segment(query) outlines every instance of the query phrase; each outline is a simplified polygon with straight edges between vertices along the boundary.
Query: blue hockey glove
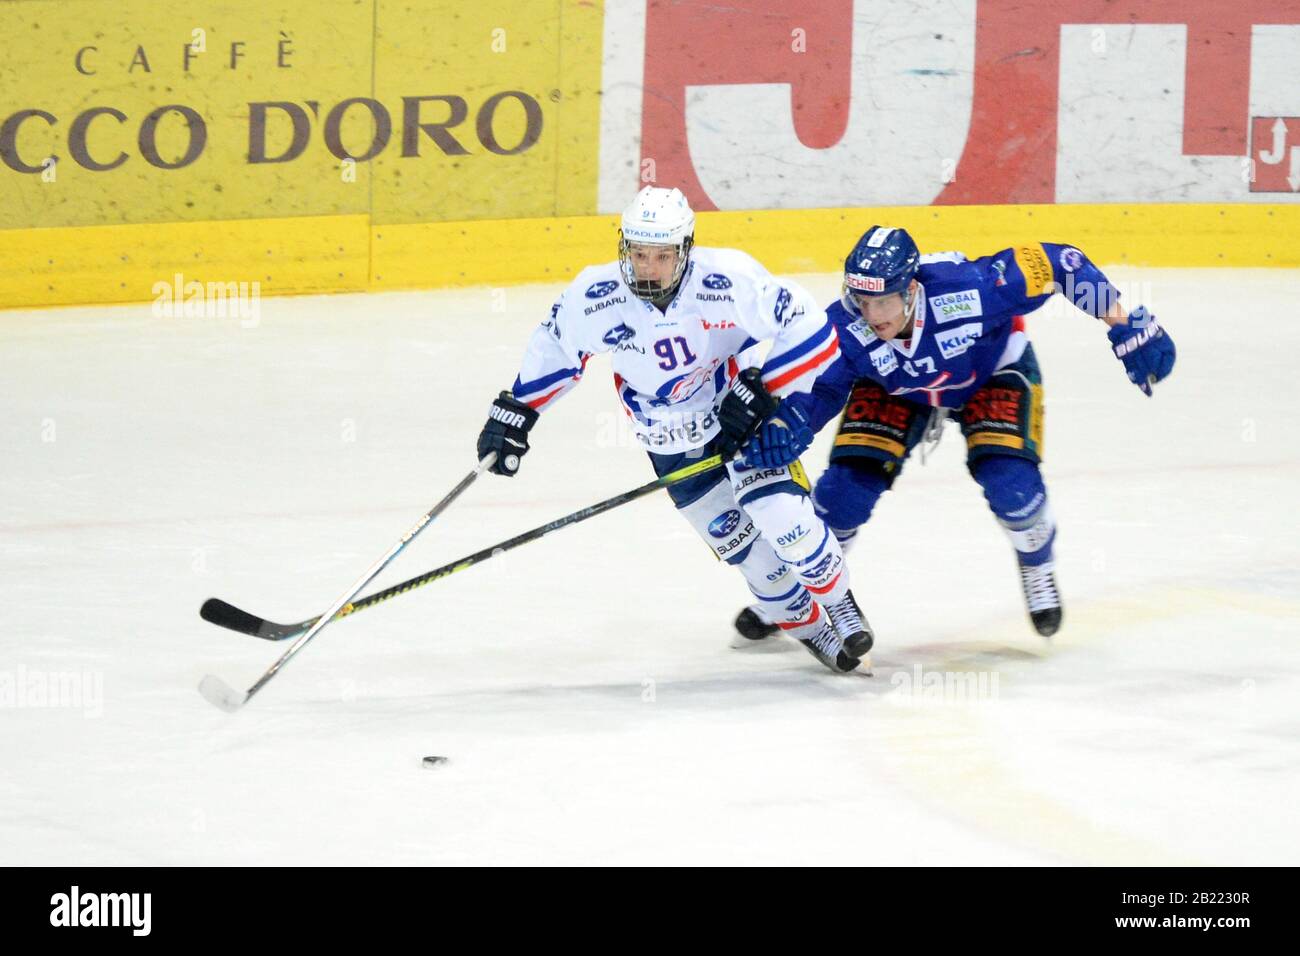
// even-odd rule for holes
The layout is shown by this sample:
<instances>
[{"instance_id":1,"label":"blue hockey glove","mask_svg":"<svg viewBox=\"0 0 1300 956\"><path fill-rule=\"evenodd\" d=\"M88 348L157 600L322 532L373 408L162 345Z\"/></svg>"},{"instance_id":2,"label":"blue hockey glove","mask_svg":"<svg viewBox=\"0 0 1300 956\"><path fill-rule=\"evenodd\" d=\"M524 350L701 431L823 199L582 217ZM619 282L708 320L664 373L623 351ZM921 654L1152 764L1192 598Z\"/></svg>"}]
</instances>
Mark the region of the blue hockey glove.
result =
<instances>
[{"instance_id":1,"label":"blue hockey glove","mask_svg":"<svg viewBox=\"0 0 1300 956\"><path fill-rule=\"evenodd\" d=\"M760 368L750 368L741 372L718 406L717 415L721 429L718 450L725 460L740 452L766 419L776 412L779 400L770 395L762 381L762 374Z\"/></svg>"},{"instance_id":2,"label":"blue hockey glove","mask_svg":"<svg viewBox=\"0 0 1300 956\"><path fill-rule=\"evenodd\" d=\"M785 466L797 460L813 441L813 434L807 417L799 406L788 401L782 401L775 414L762 423L758 430L749 440L743 450L743 457L749 465L759 468L773 468Z\"/></svg>"},{"instance_id":3,"label":"blue hockey glove","mask_svg":"<svg viewBox=\"0 0 1300 956\"><path fill-rule=\"evenodd\" d=\"M497 459L489 471L511 478L517 473L521 458L529 451L528 432L538 419L539 412L514 398L509 392L503 390L491 406L488 420L479 436L476 447L476 454L480 460L490 452L497 452Z\"/></svg>"},{"instance_id":4,"label":"blue hockey glove","mask_svg":"<svg viewBox=\"0 0 1300 956\"><path fill-rule=\"evenodd\" d=\"M1176 349L1171 338L1144 306L1138 306L1129 315L1125 324L1111 327L1108 334L1115 356L1123 362L1129 378L1148 396L1152 396L1152 386L1169 375L1175 365Z\"/></svg>"}]
</instances>

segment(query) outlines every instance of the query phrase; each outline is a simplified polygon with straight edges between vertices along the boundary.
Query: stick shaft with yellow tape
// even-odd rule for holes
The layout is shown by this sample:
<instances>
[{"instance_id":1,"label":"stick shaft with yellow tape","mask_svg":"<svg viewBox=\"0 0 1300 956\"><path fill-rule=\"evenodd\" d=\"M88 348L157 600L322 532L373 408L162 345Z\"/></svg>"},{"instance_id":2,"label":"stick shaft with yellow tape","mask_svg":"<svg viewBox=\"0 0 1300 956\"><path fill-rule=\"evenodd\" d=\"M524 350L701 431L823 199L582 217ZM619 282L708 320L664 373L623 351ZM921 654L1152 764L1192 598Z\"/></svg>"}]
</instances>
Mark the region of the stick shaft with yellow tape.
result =
<instances>
[{"instance_id":1,"label":"stick shaft with yellow tape","mask_svg":"<svg viewBox=\"0 0 1300 956\"><path fill-rule=\"evenodd\" d=\"M558 529L579 523L660 489L722 466L722 456L715 455L665 475L641 486L579 510L565 516L385 589L344 604L336 610L335 617L344 617L460 571L542 537ZM312 618L292 624L281 624L258 617L216 598L211 598L203 604L200 613L205 620L226 628L268 640L279 641L291 639L313 628L322 618Z\"/></svg>"},{"instance_id":2,"label":"stick shaft with yellow tape","mask_svg":"<svg viewBox=\"0 0 1300 956\"><path fill-rule=\"evenodd\" d=\"M475 481L484 470L491 467L496 459L496 452L489 452L449 493L427 512L378 560L323 614L286 651L247 691L241 692L231 687L219 678L210 674L203 678L198 687L202 696L215 706L229 713L239 709L266 684L325 627L333 620L341 609L349 604L364 587L372 580L413 540Z\"/></svg>"}]
</instances>

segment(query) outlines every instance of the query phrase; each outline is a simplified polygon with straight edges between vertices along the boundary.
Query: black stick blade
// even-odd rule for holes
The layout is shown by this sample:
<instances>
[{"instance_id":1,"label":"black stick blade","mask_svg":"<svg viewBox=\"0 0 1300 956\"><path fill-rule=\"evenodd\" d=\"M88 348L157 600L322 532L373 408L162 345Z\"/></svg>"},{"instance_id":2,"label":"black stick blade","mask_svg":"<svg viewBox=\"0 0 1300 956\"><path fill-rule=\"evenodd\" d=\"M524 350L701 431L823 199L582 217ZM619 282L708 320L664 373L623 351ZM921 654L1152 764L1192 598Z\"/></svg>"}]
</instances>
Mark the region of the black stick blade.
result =
<instances>
[{"instance_id":1,"label":"black stick blade","mask_svg":"<svg viewBox=\"0 0 1300 956\"><path fill-rule=\"evenodd\" d=\"M218 626L253 636L261 636L260 631L266 622L261 618L250 614L220 599L210 597L201 607L200 614L203 619Z\"/></svg>"}]
</instances>

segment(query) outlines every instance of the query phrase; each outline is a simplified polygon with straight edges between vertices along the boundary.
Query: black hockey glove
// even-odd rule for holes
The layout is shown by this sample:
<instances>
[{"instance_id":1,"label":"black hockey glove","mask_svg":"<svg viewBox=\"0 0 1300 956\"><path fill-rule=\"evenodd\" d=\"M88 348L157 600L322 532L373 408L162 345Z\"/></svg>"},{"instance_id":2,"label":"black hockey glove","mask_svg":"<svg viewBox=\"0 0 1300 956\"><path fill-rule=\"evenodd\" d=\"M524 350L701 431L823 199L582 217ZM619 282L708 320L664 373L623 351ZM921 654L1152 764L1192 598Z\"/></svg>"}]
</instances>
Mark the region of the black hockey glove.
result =
<instances>
[{"instance_id":1,"label":"black hockey glove","mask_svg":"<svg viewBox=\"0 0 1300 956\"><path fill-rule=\"evenodd\" d=\"M760 368L750 368L741 372L732 388L719 404L718 417L721 429L719 450L725 461L740 450L757 431L763 422L777 410L779 403L767 390L763 383Z\"/></svg>"},{"instance_id":2,"label":"black hockey glove","mask_svg":"<svg viewBox=\"0 0 1300 956\"><path fill-rule=\"evenodd\" d=\"M527 434L539 417L538 411L517 400L508 391L502 391L490 408L489 418L478 438L477 455L480 460L494 450L498 458L489 470L511 478L518 471L520 460L529 449Z\"/></svg>"}]
</instances>

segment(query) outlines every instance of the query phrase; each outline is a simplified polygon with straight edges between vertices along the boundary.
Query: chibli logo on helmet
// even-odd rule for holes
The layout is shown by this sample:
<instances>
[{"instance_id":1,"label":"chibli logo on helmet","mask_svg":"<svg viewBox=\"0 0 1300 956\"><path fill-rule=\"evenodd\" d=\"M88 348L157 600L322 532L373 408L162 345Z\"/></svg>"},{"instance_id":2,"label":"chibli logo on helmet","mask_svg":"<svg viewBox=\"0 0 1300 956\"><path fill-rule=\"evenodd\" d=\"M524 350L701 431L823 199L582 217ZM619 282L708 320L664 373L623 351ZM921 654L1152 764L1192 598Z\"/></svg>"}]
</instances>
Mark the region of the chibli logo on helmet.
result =
<instances>
[{"instance_id":1,"label":"chibli logo on helmet","mask_svg":"<svg viewBox=\"0 0 1300 956\"><path fill-rule=\"evenodd\" d=\"M874 292L882 292L885 288L885 279L873 276L859 276L850 274L845 276L845 283L852 289L857 291Z\"/></svg>"}]
</instances>

